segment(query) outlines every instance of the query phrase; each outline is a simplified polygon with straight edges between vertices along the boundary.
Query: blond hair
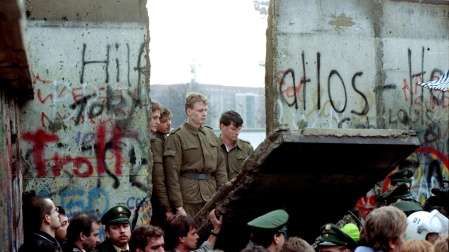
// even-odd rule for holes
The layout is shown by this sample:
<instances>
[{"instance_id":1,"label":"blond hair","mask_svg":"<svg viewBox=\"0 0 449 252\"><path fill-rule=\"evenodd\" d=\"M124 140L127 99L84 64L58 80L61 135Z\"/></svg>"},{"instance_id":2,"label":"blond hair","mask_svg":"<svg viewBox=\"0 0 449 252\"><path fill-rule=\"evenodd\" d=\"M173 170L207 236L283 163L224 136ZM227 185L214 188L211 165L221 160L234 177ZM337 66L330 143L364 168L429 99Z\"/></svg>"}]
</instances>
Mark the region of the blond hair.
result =
<instances>
[{"instance_id":1,"label":"blond hair","mask_svg":"<svg viewBox=\"0 0 449 252\"><path fill-rule=\"evenodd\" d=\"M151 100L151 108L152 112L156 112L154 111L159 110L161 111L161 105L155 100Z\"/></svg>"},{"instance_id":2,"label":"blond hair","mask_svg":"<svg viewBox=\"0 0 449 252\"><path fill-rule=\"evenodd\" d=\"M432 252L445 252L449 251L449 237L447 236L442 236L444 237L440 237L435 243L433 247L433 248Z\"/></svg>"},{"instance_id":3,"label":"blond hair","mask_svg":"<svg viewBox=\"0 0 449 252\"><path fill-rule=\"evenodd\" d=\"M209 104L208 100L203 94L196 92L189 92L186 94L185 105L185 111L186 113L188 108L193 109L195 103L199 102L203 102L206 106Z\"/></svg>"},{"instance_id":4,"label":"blond hair","mask_svg":"<svg viewBox=\"0 0 449 252\"><path fill-rule=\"evenodd\" d=\"M433 245L429 242L425 240L411 239L407 241L406 241L403 246L401 250L401 252L430 252Z\"/></svg>"}]
</instances>

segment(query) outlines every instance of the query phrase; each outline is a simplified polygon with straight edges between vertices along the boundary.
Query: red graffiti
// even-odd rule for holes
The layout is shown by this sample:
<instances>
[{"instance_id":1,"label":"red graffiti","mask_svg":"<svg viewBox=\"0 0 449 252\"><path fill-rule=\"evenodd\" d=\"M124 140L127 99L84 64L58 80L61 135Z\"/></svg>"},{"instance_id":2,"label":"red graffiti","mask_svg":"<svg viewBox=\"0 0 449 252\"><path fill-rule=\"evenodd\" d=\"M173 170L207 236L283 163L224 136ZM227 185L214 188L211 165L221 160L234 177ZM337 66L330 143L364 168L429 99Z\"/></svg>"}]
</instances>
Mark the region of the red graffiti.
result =
<instances>
[{"instance_id":1,"label":"red graffiti","mask_svg":"<svg viewBox=\"0 0 449 252\"><path fill-rule=\"evenodd\" d=\"M56 177L61 175L61 170L66 164L73 163L74 170L73 171L75 176L82 177L89 177L95 172L92 164L88 157L73 157L70 155L61 156L55 151L51 159L44 159L47 143L55 142L59 140L58 134L46 133L44 130L40 129L33 133L26 133L22 134L22 139L33 143L33 162L39 176L47 176L47 171L45 168L45 163L49 161L53 161L52 174ZM107 139L106 126L101 123L97 131L94 148L96 155L95 159L97 163L97 170L98 174L102 174L106 172L105 162L108 149L112 152L115 160L115 175L122 175L121 165L123 161L120 145L122 138L118 127L114 126L112 138L109 149Z\"/></svg>"},{"instance_id":2,"label":"red graffiti","mask_svg":"<svg viewBox=\"0 0 449 252\"><path fill-rule=\"evenodd\" d=\"M24 133L22 136L23 139L31 142L34 144L33 151L34 149L33 156L33 157L35 164L36 169L39 176L46 176L47 172L45 168L45 159L44 161L45 146L46 144L51 142L55 142L59 140L58 135L52 133L48 134L44 131L40 129L33 133Z\"/></svg>"}]
</instances>

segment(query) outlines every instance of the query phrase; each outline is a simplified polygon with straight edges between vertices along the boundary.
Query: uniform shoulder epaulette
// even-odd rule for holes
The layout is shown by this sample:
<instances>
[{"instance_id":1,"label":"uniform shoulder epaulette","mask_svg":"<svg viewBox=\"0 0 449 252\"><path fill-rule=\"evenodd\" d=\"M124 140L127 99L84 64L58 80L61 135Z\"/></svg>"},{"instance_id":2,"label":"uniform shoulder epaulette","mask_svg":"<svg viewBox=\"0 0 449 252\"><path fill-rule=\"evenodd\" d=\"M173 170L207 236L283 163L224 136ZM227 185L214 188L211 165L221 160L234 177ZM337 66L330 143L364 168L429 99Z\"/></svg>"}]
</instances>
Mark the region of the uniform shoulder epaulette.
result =
<instances>
[{"instance_id":1,"label":"uniform shoulder epaulette","mask_svg":"<svg viewBox=\"0 0 449 252\"><path fill-rule=\"evenodd\" d=\"M179 127L175 129L173 131L172 130L170 134L173 134L181 129L181 126L179 126Z\"/></svg>"},{"instance_id":2,"label":"uniform shoulder epaulette","mask_svg":"<svg viewBox=\"0 0 449 252\"><path fill-rule=\"evenodd\" d=\"M245 143L250 144L251 144L250 141L242 139L239 140L243 142Z\"/></svg>"}]
</instances>

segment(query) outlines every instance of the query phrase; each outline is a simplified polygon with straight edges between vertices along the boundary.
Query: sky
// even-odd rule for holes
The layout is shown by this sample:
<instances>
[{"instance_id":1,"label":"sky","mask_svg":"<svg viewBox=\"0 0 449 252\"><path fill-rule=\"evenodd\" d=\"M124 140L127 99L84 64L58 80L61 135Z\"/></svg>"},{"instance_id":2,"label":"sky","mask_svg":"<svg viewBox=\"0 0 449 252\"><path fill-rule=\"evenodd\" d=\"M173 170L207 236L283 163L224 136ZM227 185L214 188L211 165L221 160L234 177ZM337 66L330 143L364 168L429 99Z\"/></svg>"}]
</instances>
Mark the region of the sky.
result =
<instances>
[{"instance_id":1,"label":"sky","mask_svg":"<svg viewBox=\"0 0 449 252\"><path fill-rule=\"evenodd\" d=\"M267 25L267 15L261 15L254 7L253 0L228 0L224 1L212 0L149 0L147 5L150 22L150 51L151 71L150 84L171 84L188 83L193 76L190 68L194 65L196 82L203 84L214 84L232 86L264 87L265 69L263 65L265 61L266 33Z\"/></svg>"}]
</instances>

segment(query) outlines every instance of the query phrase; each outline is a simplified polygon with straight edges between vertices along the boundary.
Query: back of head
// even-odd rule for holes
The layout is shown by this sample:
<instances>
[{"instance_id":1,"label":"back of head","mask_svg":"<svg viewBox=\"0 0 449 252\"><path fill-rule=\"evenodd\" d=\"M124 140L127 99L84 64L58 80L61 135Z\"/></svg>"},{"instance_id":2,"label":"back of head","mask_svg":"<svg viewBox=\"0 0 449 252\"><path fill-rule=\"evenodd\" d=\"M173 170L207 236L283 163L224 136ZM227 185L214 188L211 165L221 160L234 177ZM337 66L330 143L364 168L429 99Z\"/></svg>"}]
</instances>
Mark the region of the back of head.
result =
<instances>
[{"instance_id":1,"label":"back of head","mask_svg":"<svg viewBox=\"0 0 449 252\"><path fill-rule=\"evenodd\" d=\"M433 252L445 252L449 251L449 237L445 236L447 237L440 237L436 242L433 247Z\"/></svg>"},{"instance_id":2,"label":"back of head","mask_svg":"<svg viewBox=\"0 0 449 252\"><path fill-rule=\"evenodd\" d=\"M401 250L401 252L430 252L432 248L432 244L430 242L423 240L411 239L407 241L406 241L403 246Z\"/></svg>"},{"instance_id":3,"label":"back of head","mask_svg":"<svg viewBox=\"0 0 449 252\"><path fill-rule=\"evenodd\" d=\"M194 226L194 220L191 216L174 215L166 222L165 231L165 249L168 250L173 250L176 246L178 242L178 238L181 237L186 237L188 233Z\"/></svg>"},{"instance_id":4,"label":"back of head","mask_svg":"<svg viewBox=\"0 0 449 252\"><path fill-rule=\"evenodd\" d=\"M208 105L208 100L203 94L196 92L189 92L186 94L185 105L185 110L186 112L188 108L193 109L195 103L199 102L203 102L206 105Z\"/></svg>"},{"instance_id":5,"label":"back of head","mask_svg":"<svg viewBox=\"0 0 449 252\"><path fill-rule=\"evenodd\" d=\"M407 226L407 218L404 212L397 208L392 206L385 206L376 209L371 212L367 216L365 220L365 224L361 231L359 244L365 246L373 248L375 250L379 250L388 251L390 247L389 244L390 241L395 243L398 240L405 230Z\"/></svg>"},{"instance_id":6,"label":"back of head","mask_svg":"<svg viewBox=\"0 0 449 252\"><path fill-rule=\"evenodd\" d=\"M239 127L243 125L243 120L240 115L236 112L231 110L230 111L226 111L221 114L220 120L220 124L223 124L224 126L228 126L233 122L235 123L234 127Z\"/></svg>"},{"instance_id":7,"label":"back of head","mask_svg":"<svg viewBox=\"0 0 449 252\"><path fill-rule=\"evenodd\" d=\"M313 252L315 251L311 245L304 240L298 237L290 237L284 244L281 250L281 252Z\"/></svg>"},{"instance_id":8,"label":"back of head","mask_svg":"<svg viewBox=\"0 0 449 252\"><path fill-rule=\"evenodd\" d=\"M133 230L129 244L131 249L134 251L138 248L144 250L147 245L148 241L149 241L154 238L158 239L164 235L164 231L160 228L156 226L146 225L142 225Z\"/></svg>"},{"instance_id":9,"label":"back of head","mask_svg":"<svg viewBox=\"0 0 449 252\"><path fill-rule=\"evenodd\" d=\"M49 198L44 196L34 196L26 201L23 205L24 226L28 227L27 231L33 232L39 230L41 226L42 220L46 214L52 210L52 206L48 202Z\"/></svg>"},{"instance_id":10,"label":"back of head","mask_svg":"<svg viewBox=\"0 0 449 252\"><path fill-rule=\"evenodd\" d=\"M86 236L90 236L91 235L91 231L92 225L94 222L98 224L100 223L98 219L94 216L90 214L84 213L79 213L73 217L67 229L67 232L66 237L68 241L72 243L76 242L81 232Z\"/></svg>"}]
</instances>

